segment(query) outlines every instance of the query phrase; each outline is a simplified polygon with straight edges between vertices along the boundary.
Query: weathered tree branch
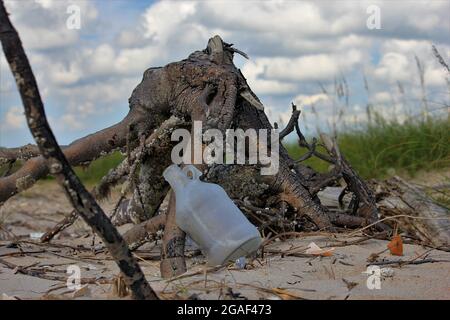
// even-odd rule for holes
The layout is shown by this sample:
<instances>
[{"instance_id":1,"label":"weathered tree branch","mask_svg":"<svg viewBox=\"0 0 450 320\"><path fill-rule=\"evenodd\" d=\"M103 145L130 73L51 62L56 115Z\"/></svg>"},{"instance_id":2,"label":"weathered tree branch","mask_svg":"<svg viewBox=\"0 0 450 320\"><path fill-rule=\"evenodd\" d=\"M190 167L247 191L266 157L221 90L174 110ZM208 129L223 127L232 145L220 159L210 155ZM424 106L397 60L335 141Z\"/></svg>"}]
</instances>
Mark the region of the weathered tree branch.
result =
<instances>
[{"instance_id":1,"label":"weathered tree branch","mask_svg":"<svg viewBox=\"0 0 450 320\"><path fill-rule=\"evenodd\" d=\"M176 225L176 201L174 191L169 191L169 203L167 211L167 216L164 230L163 241L161 251L161 257L162 257L160 266L161 276L164 278L169 278L177 276L186 272L186 264L184 256L185 238L186 234Z\"/></svg>"},{"instance_id":2,"label":"weathered tree branch","mask_svg":"<svg viewBox=\"0 0 450 320\"><path fill-rule=\"evenodd\" d=\"M324 146L328 152L336 161L337 166L340 168L343 177L348 186L348 190L352 191L358 199L359 205L357 212L359 216L364 217L368 223L378 220L378 211L376 205L376 200L372 191L369 187L359 176L346 160L339 150L339 147L335 139L333 139L323 133L320 138L324 144Z\"/></svg>"},{"instance_id":3,"label":"weathered tree branch","mask_svg":"<svg viewBox=\"0 0 450 320\"><path fill-rule=\"evenodd\" d=\"M143 118L136 109L132 109L124 119L117 124L105 129L77 140L73 142L64 149L64 154L70 164L74 166L88 163L101 155L112 151L125 145L127 139L125 139L129 124ZM30 159L16 172L6 177L0 179L0 203L4 202L12 196L32 186L35 182L44 177L49 173L48 164L43 156L39 156Z\"/></svg>"},{"instance_id":4,"label":"weathered tree branch","mask_svg":"<svg viewBox=\"0 0 450 320\"><path fill-rule=\"evenodd\" d=\"M326 229L333 230L332 225L327 215L326 210L319 203L315 202L308 190L305 176L310 174L310 169L304 166L298 165L290 158L285 148L280 143L279 150L279 169L278 173L272 176L266 176L270 181L270 187L274 192L283 193L283 200L293 207L297 209L299 213L307 216L321 229ZM242 102L240 111L236 117L237 126L245 130L249 128L258 129L262 128L271 130L272 127L264 112L254 108L246 102Z\"/></svg>"},{"instance_id":5,"label":"weathered tree branch","mask_svg":"<svg viewBox=\"0 0 450 320\"><path fill-rule=\"evenodd\" d=\"M26 145L21 147L13 148L0 148L0 164L10 162L8 161L24 160L28 160L34 157L36 157L40 155L40 153L39 149L36 145L28 144ZM61 146L62 150L66 147Z\"/></svg>"},{"instance_id":6,"label":"weathered tree branch","mask_svg":"<svg viewBox=\"0 0 450 320\"><path fill-rule=\"evenodd\" d=\"M145 243L156 239L157 232L163 229L167 218L166 214L160 214L146 221L141 223L134 226L126 232L123 236L124 240L128 243L130 250L134 250L138 248Z\"/></svg>"},{"instance_id":7,"label":"weathered tree branch","mask_svg":"<svg viewBox=\"0 0 450 320\"><path fill-rule=\"evenodd\" d=\"M68 198L76 210L102 239L122 272L125 281L136 299L157 299L156 295L146 280L139 266L129 250L125 242L99 206L90 194L84 187L74 172L64 154L58 145L46 118L44 107L35 78L17 32L10 21L3 2L0 0L0 37L4 53L16 81L24 107L28 125L42 155L48 162L50 172L56 176L57 180L64 189Z\"/></svg>"},{"instance_id":8,"label":"weathered tree branch","mask_svg":"<svg viewBox=\"0 0 450 320\"><path fill-rule=\"evenodd\" d=\"M279 137L281 141L285 136L286 136L292 132L295 128L295 127L299 120L299 117L301 113L301 111L297 109L297 107L293 102L292 104L292 112L291 117L288 123L284 129L279 133Z\"/></svg>"}]
</instances>

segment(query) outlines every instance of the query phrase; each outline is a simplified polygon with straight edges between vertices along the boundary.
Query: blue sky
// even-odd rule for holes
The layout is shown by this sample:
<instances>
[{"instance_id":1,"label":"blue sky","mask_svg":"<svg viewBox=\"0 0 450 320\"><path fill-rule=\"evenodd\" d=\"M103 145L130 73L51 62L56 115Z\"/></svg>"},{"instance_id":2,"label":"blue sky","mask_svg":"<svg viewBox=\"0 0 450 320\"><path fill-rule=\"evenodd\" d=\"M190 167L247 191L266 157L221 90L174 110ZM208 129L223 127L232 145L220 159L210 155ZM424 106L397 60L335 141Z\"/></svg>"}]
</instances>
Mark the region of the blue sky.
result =
<instances>
[{"instance_id":1,"label":"blue sky","mask_svg":"<svg viewBox=\"0 0 450 320\"><path fill-rule=\"evenodd\" d=\"M50 122L60 143L64 144L117 122L126 114L128 107L127 101L133 89L139 82L146 68L163 65L187 57L191 51L204 48L209 37L218 34L226 41L249 54L250 61L237 56L234 61L247 78L252 88L261 97L271 121L284 122L289 118L290 102L294 101L304 109L302 123L308 133L314 134L317 126L324 130L335 123L339 127L356 127L366 120L365 106L369 103L382 115L403 120L410 114L420 113L422 96L415 59L416 55L425 67L426 97L429 101L429 109L433 110L449 104L449 77L432 56L431 45L435 44L445 60L450 61L450 2L434 0L422 1L255 1L202 1L198 2L98 0L87 1L43 0L5 0L12 20L19 32L37 78ZM21 103L5 59L0 56L0 146L17 146L33 142L25 123ZM78 31L66 28L67 7L73 3L80 7L81 27ZM374 4L380 9L381 29L367 29L367 8ZM349 93L348 103L335 95L336 87L342 86L346 80ZM364 87L364 75L369 83L369 93Z\"/></svg>"}]
</instances>

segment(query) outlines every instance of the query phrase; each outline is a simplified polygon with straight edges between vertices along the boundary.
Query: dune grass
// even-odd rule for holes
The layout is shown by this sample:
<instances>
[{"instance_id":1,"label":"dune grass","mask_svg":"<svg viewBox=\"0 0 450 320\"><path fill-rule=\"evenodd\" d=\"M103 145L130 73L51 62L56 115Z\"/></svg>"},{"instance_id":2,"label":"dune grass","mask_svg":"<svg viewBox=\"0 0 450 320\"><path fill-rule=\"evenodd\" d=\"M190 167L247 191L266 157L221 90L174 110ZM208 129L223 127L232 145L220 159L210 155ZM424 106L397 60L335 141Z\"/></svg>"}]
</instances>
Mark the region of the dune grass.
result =
<instances>
[{"instance_id":1,"label":"dune grass","mask_svg":"<svg viewBox=\"0 0 450 320\"><path fill-rule=\"evenodd\" d=\"M107 174L109 170L117 166L125 157L119 152L115 152L103 157L92 162L89 166L85 167L79 167L75 168L75 171L82 181L84 183L89 185L97 183L103 176Z\"/></svg>"},{"instance_id":2,"label":"dune grass","mask_svg":"<svg viewBox=\"0 0 450 320\"><path fill-rule=\"evenodd\" d=\"M380 120L367 126L363 129L345 131L338 134L338 143L344 155L363 178L383 178L397 174L407 174L412 177L417 171L437 169L450 166L450 119L433 119L425 121L408 122L401 124L395 121L391 122ZM304 162L322 172L327 170L329 164L317 159L311 159ZM305 152L293 142L286 145L291 156L295 159Z\"/></svg>"}]
</instances>

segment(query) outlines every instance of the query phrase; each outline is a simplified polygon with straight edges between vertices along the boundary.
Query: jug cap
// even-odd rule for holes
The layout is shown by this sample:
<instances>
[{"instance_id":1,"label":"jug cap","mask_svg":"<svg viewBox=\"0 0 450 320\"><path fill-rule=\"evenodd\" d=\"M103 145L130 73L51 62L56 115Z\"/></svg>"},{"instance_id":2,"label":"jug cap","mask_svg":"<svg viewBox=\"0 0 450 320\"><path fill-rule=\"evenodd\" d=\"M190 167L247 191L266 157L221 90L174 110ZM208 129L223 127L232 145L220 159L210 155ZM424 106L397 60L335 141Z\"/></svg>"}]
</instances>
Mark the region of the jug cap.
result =
<instances>
[{"instance_id":1,"label":"jug cap","mask_svg":"<svg viewBox=\"0 0 450 320\"><path fill-rule=\"evenodd\" d=\"M194 180L198 179L202 176L202 172L195 167L196 166L190 165L186 165L182 170L186 175L189 179L189 173L191 174L191 178Z\"/></svg>"},{"instance_id":2,"label":"jug cap","mask_svg":"<svg viewBox=\"0 0 450 320\"><path fill-rule=\"evenodd\" d=\"M185 166L182 170L177 164L172 164L164 170L163 175L165 179L175 191L175 193L186 185L189 181L194 180L198 180L202 173L202 172L192 165ZM189 176L189 172L190 173L192 177Z\"/></svg>"}]
</instances>

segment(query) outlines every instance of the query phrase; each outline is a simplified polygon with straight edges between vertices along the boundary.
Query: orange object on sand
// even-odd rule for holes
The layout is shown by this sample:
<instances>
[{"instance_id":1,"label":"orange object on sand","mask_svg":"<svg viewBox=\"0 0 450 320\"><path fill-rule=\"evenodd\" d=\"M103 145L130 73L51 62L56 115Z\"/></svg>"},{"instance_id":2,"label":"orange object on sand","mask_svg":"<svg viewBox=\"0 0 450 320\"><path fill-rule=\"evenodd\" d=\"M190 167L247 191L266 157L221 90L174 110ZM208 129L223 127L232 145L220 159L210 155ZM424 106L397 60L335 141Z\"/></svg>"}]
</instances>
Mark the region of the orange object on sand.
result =
<instances>
[{"instance_id":1,"label":"orange object on sand","mask_svg":"<svg viewBox=\"0 0 450 320\"><path fill-rule=\"evenodd\" d=\"M400 235L395 235L392 239L388 244L387 246L389 249L391 254L394 255L399 256L403 256L403 243L402 239Z\"/></svg>"}]
</instances>

